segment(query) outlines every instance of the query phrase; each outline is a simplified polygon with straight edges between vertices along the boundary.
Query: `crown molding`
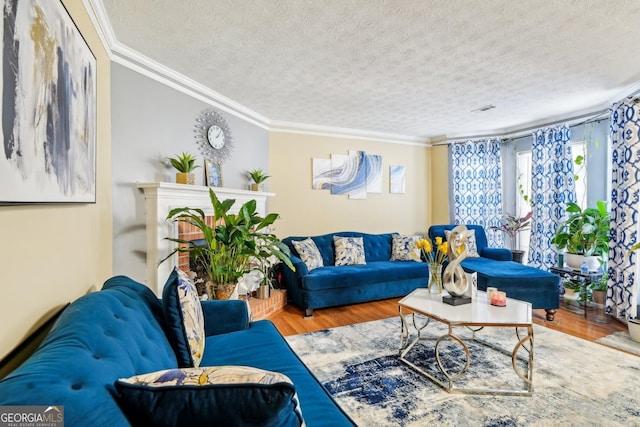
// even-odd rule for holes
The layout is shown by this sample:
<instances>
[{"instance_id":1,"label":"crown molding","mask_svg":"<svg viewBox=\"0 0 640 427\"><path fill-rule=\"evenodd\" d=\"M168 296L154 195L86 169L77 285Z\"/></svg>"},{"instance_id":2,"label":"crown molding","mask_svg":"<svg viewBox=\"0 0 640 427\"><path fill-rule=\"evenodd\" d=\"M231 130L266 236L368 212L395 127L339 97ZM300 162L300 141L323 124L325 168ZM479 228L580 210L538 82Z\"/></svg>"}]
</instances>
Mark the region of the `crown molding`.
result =
<instances>
[{"instance_id":1,"label":"crown molding","mask_svg":"<svg viewBox=\"0 0 640 427\"><path fill-rule=\"evenodd\" d=\"M528 134L532 131L536 129L564 123L570 126L574 126L599 117L608 117L611 106L625 98L640 93L640 81L628 86L622 90L605 102L591 108L560 115L553 116L507 128L490 130L477 134L448 134L446 143L458 140L474 139L491 137L508 138L517 138Z\"/></svg>"},{"instance_id":2,"label":"crown molding","mask_svg":"<svg viewBox=\"0 0 640 427\"><path fill-rule=\"evenodd\" d=\"M305 124L280 121L274 121L191 79L119 42L114 33L105 9L101 0L82 0L99 35L112 61L223 111L271 132L282 132L329 137L357 139L379 142L424 146L428 146L430 139L420 137L363 130Z\"/></svg>"},{"instance_id":3,"label":"crown molding","mask_svg":"<svg viewBox=\"0 0 640 427\"><path fill-rule=\"evenodd\" d=\"M564 122L572 125L606 113L613 103L640 92L640 80L623 90L607 103L588 109L550 117L502 129L491 129L478 134L453 133L434 138L379 132L366 130L345 128L272 120L179 73L124 45L117 40L101 0L82 0L82 1L111 60L119 64L234 116L260 127L270 132L278 132L338 138L344 138L429 147L457 140L492 137L512 138L524 135L537 128Z\"/></svg>"},{"instance_id":4,"label":"crown molding","mask_svg":"<svg viewBox=\"0 0 640 427\"><path fill-rule=\"evenodd\" d=\"M225 112L269 131L269 119L258 113L193 80L123 44L118 41L113 30L101 0L82 0L109 54L111 60L143 75Z\"/></svg>"},{"instance_id":5,"label":"crown molding","mask_svg":"<svg viewBox=\"0 0 640 427\"><path fill-rule=\"evenodd\" d=\"M572 126L580 124L600 116L603 116L608 113L608 108L610 104L605 108L601 106L575 112L550 117L530 122L507 128L495 129L476 134L448 134L446 142L440 143L448 143L456 141L473 139L488 138L499 138L503 139L510 138L517 138L531 133L533 130L563 123Z\"/></svg>"},{"instance_id":6,"label":"crown molding","mask_svg":"<svg viewBox=\"0 0 640 427\"><path fill-rule=\"evenodd\" d=\"M428 146L432 139L407 135L372 131L357 129L316 125L281 121L271 121L270 131L275 132L310 135L326 137L354 139L397 144L421 146Z\"/></svg>"}]
</instances>

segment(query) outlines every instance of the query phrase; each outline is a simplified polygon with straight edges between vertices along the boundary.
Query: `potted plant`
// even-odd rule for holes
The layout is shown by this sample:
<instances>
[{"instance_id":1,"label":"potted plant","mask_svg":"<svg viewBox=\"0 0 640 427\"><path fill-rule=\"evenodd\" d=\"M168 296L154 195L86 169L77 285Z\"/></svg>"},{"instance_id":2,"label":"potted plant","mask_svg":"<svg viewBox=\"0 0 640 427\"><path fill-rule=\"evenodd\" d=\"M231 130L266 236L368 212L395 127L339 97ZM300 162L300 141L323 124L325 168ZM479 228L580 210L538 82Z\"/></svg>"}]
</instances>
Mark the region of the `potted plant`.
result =
<instances>
[{"instance_id":1,"label":"potted plant","mask_svg":"<svg viewBox=\"0 0 640 427\"><path fill-rule=\"evenodd\" d=\"M270 176L265 173L262 169L255 169L249 172L249 176L252 181L250 185L250 189L254 191L260 191L262 187L262 183L266 181Z\"/></svg>"},{"instance_id":2,"label":"potted plant","mask_svg":"<svg viewBox=\"0 0 640 427\"><path fill-rule=\"evenodd\" d=\"M600 279L591 283L590 287L592 295L592 301L596 304L601 305L605 304L606 291L607 291L608 274L605 273Z\"/></svg>"},{"instance_id":3,"label":"potted plant","mask_svg":"<svg viewBox=\"0 0 640 427\"><path fill-rule=\"evenodd\" d=\"M580 304L585 299L586 295L586 290L581 280L576 278L572 278L564 280L563 279L564 297L568 305L572 301L576 301Z\"/></svg>"},{"instance_id":4,"label":"potted plant","mask_svg":"<svg viewBox=\"0 0 640 427\"><path fill-rule=\"evenodd\" d=\"M517 237L520 232L526 229L530 224L530 220L532 216L532 212L530 212L523 217L517 217L514 215L508 213L502 218L500 227L494 226L488 227L492 230L502 231L507 234L510 239L510 246L514 261L522 263L524 251L517 249Z\"/></svg>"},{"instance_id":5,"label":"potted plant","mask_svg":"<svg viewBox=\"0 0 640 427\"><path fill-rule=\"evenodd\" d=\"M185 152L173 158L169 158L171 165L178 171L176 174L176 183L187 184L195 185L195 175L191 172L199 166L195 165L195 157Z\"/></svg>"},{"instance_id":6,"label":"potted plant","mask_svg":"<svg viewBox=\"0 0 640 427\"><path fill-rule=\"evenodd\" d=\"M563 223L559 225L554 236L550 241L560 250L566 250L565 261L569 267L579 270L585 260L590 271L596 271L603 262L603 257L609 253L609 238L610 218L605 201L597 201L597 208L589 208L582 210L576 203L568 203L566 211L570 215Z\"/></svg>"},{"instance_id":7,"label":"potted plant","mask_svg":"<svg viewBox=\"0 0 640 427\"><path fill-rule=\"evenodd\" d=\"M274 212L262 217L256 212L256 200L250 200L242 205L236 215L229 212L236 200L231 199L220 201L212 189L209 190L213 211L212 226L208 226L204 211L200 209L186 207L170 210L166 220L186 223L199 229L203 235L204 245L199 245L189 240L169 237L165 239L178 243L178 247L171 252L161 263L177 252L188 253L201 263L207 278L207 294L218 299L228 299L233 292L239 278L252 269L252 261L273 257L283 262L293 270L295 270L289 258L290 254L288 247L269 231L270 226L280 217Z\"/></svg>"}]
</instances>

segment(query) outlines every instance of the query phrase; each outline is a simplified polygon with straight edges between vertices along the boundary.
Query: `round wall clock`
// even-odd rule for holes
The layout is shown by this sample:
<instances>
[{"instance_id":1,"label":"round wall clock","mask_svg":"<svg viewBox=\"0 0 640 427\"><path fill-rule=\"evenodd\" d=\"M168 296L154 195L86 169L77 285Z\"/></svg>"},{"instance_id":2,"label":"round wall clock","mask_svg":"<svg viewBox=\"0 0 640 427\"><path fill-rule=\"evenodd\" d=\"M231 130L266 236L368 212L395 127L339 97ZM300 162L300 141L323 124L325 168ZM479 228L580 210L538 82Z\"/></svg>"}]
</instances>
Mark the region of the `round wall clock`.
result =
<instances>
[{"instance_id":1,"label":"round wall clock","mask_svg":"<svg viewBox=\"0 0 640 427\"><path fill-rule=\"evenodd\" d=\"M224 117L214 109L207 109L202 112L196 120L195 129L194 128L196 142L205 158L220 163L224 163L229 159L233 150L233 141L229 127Z\"/></svg>"}]
</instances>

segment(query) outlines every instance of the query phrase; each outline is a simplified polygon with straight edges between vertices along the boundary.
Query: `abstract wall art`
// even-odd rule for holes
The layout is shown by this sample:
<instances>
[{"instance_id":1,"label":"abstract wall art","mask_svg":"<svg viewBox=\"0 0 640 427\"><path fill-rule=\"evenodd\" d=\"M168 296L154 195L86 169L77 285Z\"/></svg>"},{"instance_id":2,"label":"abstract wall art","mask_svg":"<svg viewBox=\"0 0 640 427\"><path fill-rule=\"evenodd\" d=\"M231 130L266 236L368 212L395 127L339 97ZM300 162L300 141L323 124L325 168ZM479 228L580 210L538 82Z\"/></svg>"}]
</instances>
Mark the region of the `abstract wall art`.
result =
<instances>
[{"instance_id":1,"label":"abstract wall art","mask_svg":"<svg viewBox=\"0 0 640 427\"><path fill-rule=\"evenodd\" d=\"M3 19L2 64L2 150L0 157L0 204L63 202L96 203L96 59L60 0L3 0Z\"/></svg>"},{"instance_id":2,"label":"abstract wall art","mask_svg":"<svg viewBox=\"0 0 640 427\"><path fill-rule=\"evenodd\" d=\"M348 195L349 199L366 199L367 193L382 193L382 157L378 155L369 155L362 151L353 151L348 154L332 154L330 159L313 158L312 189L326 189L335 195Z\"/></svg>"},{"instance_id":3,"label":"abstract wall art","mask_svg":"<svg viewBox=\"0 0 640 427\"><path fill-rule=\"evenodd\" d=\"M390 193L395 194L404 194L406 190L405 189L405 166L391 165L390 168Z\"/></svg>"}]
</instances>

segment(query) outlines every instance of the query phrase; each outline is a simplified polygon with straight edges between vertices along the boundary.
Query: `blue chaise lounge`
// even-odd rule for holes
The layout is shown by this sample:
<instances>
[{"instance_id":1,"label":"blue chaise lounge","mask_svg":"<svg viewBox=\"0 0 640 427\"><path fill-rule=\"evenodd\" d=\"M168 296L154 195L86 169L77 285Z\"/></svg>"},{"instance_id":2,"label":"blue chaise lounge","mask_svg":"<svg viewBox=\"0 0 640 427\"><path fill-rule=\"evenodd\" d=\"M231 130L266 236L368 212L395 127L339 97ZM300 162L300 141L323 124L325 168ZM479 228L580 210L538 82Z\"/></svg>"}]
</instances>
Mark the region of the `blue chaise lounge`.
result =
<instances>
[{"instance_id":1,"label":"blue chaise lounge","mask_svg":"<svg viewBox=\"0 0 640 427\"><path fill-rule=\"evenodd\" d=\"M552 321L559 306L559 287L560 279L557 275L529 266L512 261L511 251L503 248L489 248L484 227L477 225L465 225L470 230L474 230L477 249L479 257L469 257L462 262L463 268L469 273L476 272L478 277L478 289L484 290L488 287L494 287L506 292L508 297L530 302L533 309L545 309L547 320ZM457 224L448 224L444 225L434 225L429 228L429 236L432 240L439 236L446 240L446 231L454 228Z\"/></svg>"}]
</instances>

